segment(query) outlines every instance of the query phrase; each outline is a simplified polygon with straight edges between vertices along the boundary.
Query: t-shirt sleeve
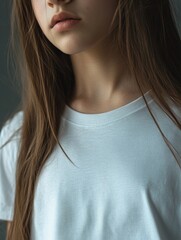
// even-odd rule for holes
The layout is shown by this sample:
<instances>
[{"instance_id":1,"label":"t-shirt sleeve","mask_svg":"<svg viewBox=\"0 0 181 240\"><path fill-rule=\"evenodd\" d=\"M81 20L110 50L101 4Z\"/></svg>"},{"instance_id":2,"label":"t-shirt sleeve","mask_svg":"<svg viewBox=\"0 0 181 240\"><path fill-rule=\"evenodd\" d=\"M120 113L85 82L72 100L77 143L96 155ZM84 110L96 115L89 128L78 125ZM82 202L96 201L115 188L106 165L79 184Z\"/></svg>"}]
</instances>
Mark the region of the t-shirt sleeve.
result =
<instances>
[{"instance_id":1,"label":"t-shirt sleeve","mask_svg":"<svg viewBox=\"0 0 181 240\"><path fill-rule=\"evenodd\" d=\"M20 128L22 121L22 110L14 115L14 117L7 121L0 131L0 220L11 221L13 221L14 207L15 185L15 178L16 166L19 148L19 146L20 134L19 136L20 131L17 132L6 145L2 147L2 146L11 136L14 132Z\"/></svg>"}]
</instances>

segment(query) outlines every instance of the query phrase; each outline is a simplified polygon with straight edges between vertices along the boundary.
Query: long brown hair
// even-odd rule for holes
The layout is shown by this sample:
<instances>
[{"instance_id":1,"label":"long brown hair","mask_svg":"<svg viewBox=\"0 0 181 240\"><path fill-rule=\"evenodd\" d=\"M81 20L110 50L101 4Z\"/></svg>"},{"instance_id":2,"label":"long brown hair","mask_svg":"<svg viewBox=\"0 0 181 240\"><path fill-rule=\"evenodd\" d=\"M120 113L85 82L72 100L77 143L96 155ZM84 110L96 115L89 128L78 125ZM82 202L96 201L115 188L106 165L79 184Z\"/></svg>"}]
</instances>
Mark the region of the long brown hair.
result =
<instances>
[{"instance_id":1,"label":"long brown hair","mask_svg":"<svg viewBox=\"0 0 181 240\"><path fill-rule=\"evenodd\" d=\"M33 201L36 182L45 163L52 152L56 144L58 144L72 164L77 167L71 160L65 152L59 142L58 136L58 132L61 126L61 117L65 109L65 105L70 103L74 96L75 84L73 69L69 55L65 54L58 49L46 38L36 20L33 11L30 0L13 0L12 6L11 25L11 44L14 61L22 86L22 94L21 109L23 112L23 122L21 126L21 135L19 155L17 160L16 181L16 189L14 207L14 216L7 239L20 240L26 240L30 239L31 222ZM167 0L118 0L118 4L110 26L113 41L118 47L120 52L124 58L136 80L141 93L150 113L158 127L166 143L174 155L175 159L178 160L170 146L169 142L164 135L149 107L143 94L143 88L151 89L157 101L165 112L181 130L181 123L176 115L172 110L166 99L168 99L178 106L181 107L181 49L180 38L176 23L173 5Z\"/></svg>"}]
</instances>

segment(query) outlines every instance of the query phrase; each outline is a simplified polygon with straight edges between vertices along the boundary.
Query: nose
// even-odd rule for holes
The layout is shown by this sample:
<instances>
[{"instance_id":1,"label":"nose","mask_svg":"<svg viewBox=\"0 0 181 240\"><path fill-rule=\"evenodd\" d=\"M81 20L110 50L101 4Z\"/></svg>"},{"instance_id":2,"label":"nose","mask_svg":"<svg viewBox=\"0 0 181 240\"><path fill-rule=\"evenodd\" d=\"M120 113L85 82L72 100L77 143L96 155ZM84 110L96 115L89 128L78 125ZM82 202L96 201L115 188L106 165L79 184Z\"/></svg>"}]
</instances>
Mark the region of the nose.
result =
<instances>
[{"instance_id":1,"label":"nose","mask_svg":"<svg viewBox=\"0 0 181 240\"><path fill-rule=\"evenodd\" d=\"M66 4L72 1L73 0L48 0L48 6L53 7L55 7L53 6L60 3L60 2L64 4Z\"/></svg>"}]
</instances>

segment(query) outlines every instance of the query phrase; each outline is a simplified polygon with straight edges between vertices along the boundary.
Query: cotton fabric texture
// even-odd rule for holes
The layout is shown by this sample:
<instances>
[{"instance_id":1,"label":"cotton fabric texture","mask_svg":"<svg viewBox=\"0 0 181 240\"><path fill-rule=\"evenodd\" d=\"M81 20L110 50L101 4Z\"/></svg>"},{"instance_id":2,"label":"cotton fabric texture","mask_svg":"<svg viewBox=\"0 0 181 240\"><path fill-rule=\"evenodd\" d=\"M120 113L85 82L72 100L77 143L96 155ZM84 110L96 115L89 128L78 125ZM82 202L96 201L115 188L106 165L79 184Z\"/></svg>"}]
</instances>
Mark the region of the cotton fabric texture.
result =
<instances>
[{"instance_id":1,"label":"cotton fabric texture","mask_svg":"<svg viewBox=\"0 0 181 240\"><path fill-rule=\"evenodd\" d=\"M66 105L66 109L62 118L62 126L59 132L60 143L70 158L79 168L75 167L67 158L61 148L57 145L42 170L35 191L31 230L31 240L119 240L181 240L181 171L173 155L164 141L141 96L130 103L108 112L92 114L87 114L76 111ZM15 175L20 136L17 136L0 151L0 220L13 221L15 185ZM181 131L161 109L152 97L149 91L144 95L156 119L165 135L181 156ZM12 133L22 124L23 112L19 111L2 129L0 135L1 144L5 142ZM177 116L181 118L181 109L172 106Z\"/></svg>"}]
</instances>

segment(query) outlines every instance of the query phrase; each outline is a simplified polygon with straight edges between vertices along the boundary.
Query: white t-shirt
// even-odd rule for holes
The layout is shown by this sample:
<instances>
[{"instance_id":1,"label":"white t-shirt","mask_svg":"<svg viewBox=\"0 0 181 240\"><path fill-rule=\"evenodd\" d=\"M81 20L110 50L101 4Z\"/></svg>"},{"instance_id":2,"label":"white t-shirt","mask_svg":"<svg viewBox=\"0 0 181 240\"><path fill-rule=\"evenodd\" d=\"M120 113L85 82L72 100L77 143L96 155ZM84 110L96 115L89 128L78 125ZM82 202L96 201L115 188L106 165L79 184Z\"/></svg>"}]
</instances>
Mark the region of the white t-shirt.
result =
<instances>
[{"instance_id":1,"label":"white t-shirt","mask_svg":"<svg viewBox=\"0 0 181 240\"><path fill-rule=\"evenodd\" d=\"M132 240L181 240L181 170L174 157L162 137L146 106L143 98L139 97L135 100L114 110L97 114L87 114L76 111L66 105L66 109L63 116L63 127L59 133L60 143L69 157L79 168L75 167L68 159L61 148L57 145L41 172L35 191L32 220L31 235L32 240ZM0 219L12 221L15 187L15 176L16 158L18 151L18 135L0 151ZM181 155L181 131L160 108L148 91L145 96L154 115L165 135ZM23 113L19 111L10 122L3 127L0 137L1 143L5 141L11 133L22 124ZM177 114L181 117L181 110L175 108Z\"/></svg>"}]
</instances>

